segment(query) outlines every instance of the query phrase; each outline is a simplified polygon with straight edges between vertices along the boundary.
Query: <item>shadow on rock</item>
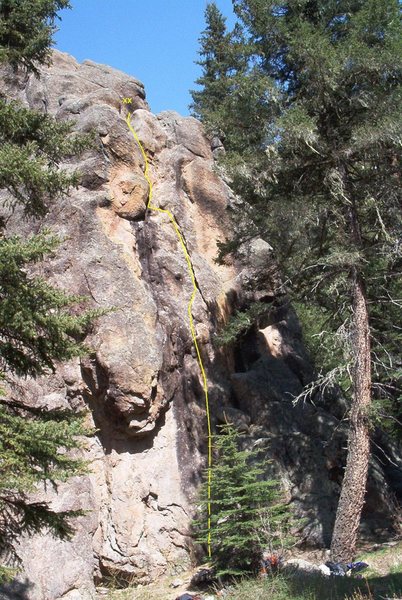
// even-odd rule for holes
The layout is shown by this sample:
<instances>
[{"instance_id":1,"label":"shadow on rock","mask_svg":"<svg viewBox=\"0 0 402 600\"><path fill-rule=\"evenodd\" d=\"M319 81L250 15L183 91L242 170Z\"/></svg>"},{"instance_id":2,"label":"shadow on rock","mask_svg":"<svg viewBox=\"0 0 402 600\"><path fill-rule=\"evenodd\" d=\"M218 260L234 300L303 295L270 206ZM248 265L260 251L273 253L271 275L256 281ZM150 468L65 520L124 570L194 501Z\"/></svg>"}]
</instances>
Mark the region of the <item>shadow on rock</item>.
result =
<instances>
[{"instance_id":1,"label":"shadow on rock","mask_svg":"<svg viewBox=\"0 0 402 600\"><path fill-rule=\"evenodd\" d=\"M26 578L23 581L19 580L14 580L9 583L0 586L0 600L28 600L30 596L30 591L35 585Z\"/></svg>"}]
</instances>

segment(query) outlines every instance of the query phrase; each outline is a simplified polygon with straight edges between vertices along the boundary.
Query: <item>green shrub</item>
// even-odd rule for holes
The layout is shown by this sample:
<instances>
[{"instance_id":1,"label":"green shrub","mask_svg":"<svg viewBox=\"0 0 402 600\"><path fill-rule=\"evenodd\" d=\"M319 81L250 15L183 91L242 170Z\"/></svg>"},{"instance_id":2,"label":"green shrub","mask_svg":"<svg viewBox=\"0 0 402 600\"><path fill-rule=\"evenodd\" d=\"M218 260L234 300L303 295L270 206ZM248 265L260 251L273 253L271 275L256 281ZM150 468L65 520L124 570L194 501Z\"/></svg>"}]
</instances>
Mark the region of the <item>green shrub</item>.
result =
<instances>
[{"instance_id":1,"label":"green shrub","mask_svg":"<svg viewBox=\"0 0 402 600\"><path fill-rule=\"evenodd\" d=\"M266 549L272 550L286 544L288 540L286 533L290 524L290 510L281 500L281 493L278 481L264 479L265 468L260 456L261 449L241 450L240 434L228 423L220 428L222 434L214 436L216 456L212 471L210 495L211 501L211 546L212 562L216 569L218 576L253 574L259 567L262 551ZM202 485L200 513L195 523L198 541L205 544L208 538L207 519L208 495L208 480Z\"/></svg>"}]
</instances>

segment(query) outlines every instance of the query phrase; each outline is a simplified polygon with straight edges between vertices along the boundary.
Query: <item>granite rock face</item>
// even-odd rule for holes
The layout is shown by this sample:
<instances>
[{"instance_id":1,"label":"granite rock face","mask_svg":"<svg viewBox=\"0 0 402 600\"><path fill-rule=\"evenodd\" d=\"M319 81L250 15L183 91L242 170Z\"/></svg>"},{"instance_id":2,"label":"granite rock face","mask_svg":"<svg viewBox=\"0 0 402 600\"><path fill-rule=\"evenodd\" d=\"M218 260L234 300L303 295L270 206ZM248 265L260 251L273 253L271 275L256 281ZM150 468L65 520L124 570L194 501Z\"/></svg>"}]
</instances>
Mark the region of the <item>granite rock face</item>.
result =
<instances>
[{"instance_id":1,"label":"granite rock face","mask_svg":"<svg viewBox=\"0 0 402 600\"><path fill-rule=\"evenodd\" d=\"M97 321L87 341L93 351L87 358L61 365L53 376L19 382L18 390L9 390L27 404L55 408L88 409L88 419L98 433L86 443L84 455L91 465L90 473L61 485L57 491L38 490L36 499L47 499L57 511L82 508L89 511L75 522L76 534L70 541L55 540L45 533L16 541L22 568L20 580L3 592L5 598L17 597L18 585L30 600L82 599L95 597L95 584L111 577L121 585L152 580L167 572L179 572L195 559L188 526L206 455L206 419L200 372L189 329L187 309L192 289L187 264L175 231L166 215L147 209L148 185L144 175L144 159L124 120L129 109L132 114L131 121L149 157L154 205L174 213L194 269L198 291L192 313L208 381L213 426L230 418L255 443L264 444L276 475L282 479L288 498L307 519L303 534L308 543L327 544L339 490L339 468L345 432L338 418L322 408L292 405L292 398L312 376L296 317L290 309L282 308L242 340L238 347L224 351L213 344L214 335L234 308L251 296L256 300L275 299L273 279L265 275L272 251L267 243L257 239L244 250L250 268L238 263L216 265L217 242L226 238L231 227L228 212L234 194L215 172L212 147L199 122L168 111L154 116L148 108L142 83L118 71L89 61L80 64L67 54L55 52L52 66L42 70L41 79L4 70L0 92L62 119L74 119L78 131L96 130L96 147L64 167L81 171L81 185L53 207L42 221L22 221L17 211L9 219L9 229L24 236L48 226L64 240L56 256L44 263L41 273L63 289L89 297L93 306L114 309ZM376 469L382 494L375 508L386 519L387 481L382 469ZM132 97L132 104L122 105L122 97Z\"/></svg>"}]
</instances>

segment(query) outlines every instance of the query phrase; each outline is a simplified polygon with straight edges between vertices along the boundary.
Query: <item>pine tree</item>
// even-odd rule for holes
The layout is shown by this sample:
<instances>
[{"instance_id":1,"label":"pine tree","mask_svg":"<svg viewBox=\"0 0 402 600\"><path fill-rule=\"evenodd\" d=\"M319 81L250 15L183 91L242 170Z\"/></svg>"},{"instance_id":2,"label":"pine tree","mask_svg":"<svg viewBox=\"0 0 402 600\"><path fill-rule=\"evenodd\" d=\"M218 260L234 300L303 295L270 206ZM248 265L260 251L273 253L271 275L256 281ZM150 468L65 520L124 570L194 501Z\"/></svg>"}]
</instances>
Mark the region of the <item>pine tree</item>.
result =
<instances>
[{"instance_id":1,"label":"pine tree","mask_svg":"<svg viewBox=\"0 0 402 600\"><path fill-rule=\"evenodd\" d=\"M79 153L90 143L90 136L78 136L72 132L72 122L57 122L50 116L25 108L18 103L0 96L0 187L9 191L8 208L14 208L16 204L23 205L26 216L42 216L47 212L49 203L53 202L71 187L77 185L79 179L77 173L69 174L59 169L59 162Z\"/></svg>"},{"instance_id":2,"label":"pine tree","mask_svg":"<svg viewBox=\"0 0 402 600\"><path fill-rule=\"evenodd\" d=\"M287 280L289 293L306 307L313 306L321 312L326 329L339 338L341 333L347 362L340 365L341 379L350 372L353 392L349 417L348 455L333 535L331 550L333 560L349 560L353 557L364 499L370 450L370 421L374 399L385 397L394 407L398 397L400 331L394 321L400 308L400 289L399 282L401 262L400 237L401 231L399 151L401 140L400 114L401 34L400 8L398 0L309 0L278 2L271 0L234 0L234 8L248 37L254 67L263 79L270 78L272 110L261 122L262 135L259 140L246 139L246 150L233 152L227 159L235 189L243 194L253 208L247 215L254 228L271 243Z\"/></svg>"},{"instance_id":3,"label":"pine tree","mask_svg":"<svg viewBox=\"0 0 402 600\"><path fill-rule=\"evenodd\" d=\"M21 533L31 534L47 528L60 538L69 538L74 531L70 523L71 518L82 515L83 511L69 511L55 512L44 502L33 501L29 499L29 494L36 491L38 484L50 483L55 486L73 475L78 475L87 471L84 461L71 457L67 451L80 447L79 439L88 434L90 430L84 426L82 416L64 411L51 411L27 409L22 403L7 401L0 403L0 459L1 463L0 484L0 547L2 557L8 560L13 556L13 544ZM14 571L0 566L0 582L9 575Z\"/></svg>"},{"instance_id":4,"label":"pine tree","mask_svg":"<svg viewBox=\"0 0 402 600\"><path fill-rule=\"evenodd\" d=\"M71 7L68 0L2 0L0 4L0 62L8 62L15 68L22 65L38 74L37 63L49 65L53 35L56 31L55 22L59 10Z\"/></svg>"},{"instance_id":5,"label":"pine tree","mask_svg":"<svg viewBox=\"0 0 402 600\"><path fill-rule=\"evenodd\" d=\"M6 385L12 375L34 377L54 371L56 362L81 355L87 351L82 341L91 322L98 313L82 310L86 299L68 295L32 273L32 267L47 255L56 251L60 241L47 230L26 239L9 235L4 221L0 230L0 377ZM6 393L5 384L0 400L0 548L3 555L12 550L12 543L21 532L34 532L46 526L59 536L69 535L72 531L68 518L78 515L77 511L56 513L45 503L30 501L29 496L37 484L56 483L72 475L83 473L83 461L71 457L68 451L80 446L79 437L88 432L80 416L67 411L49 411L31 408ZM68 174L59 169L59 163L92 143L90 138L74 136L71 123L58 123L52 117L24 108L19 104L2 97L0 101L0 188L5 191L9 208L22 204L26 217L36 217L45 214L50 205L79 181L77 174ZM0 2L0 59L9 61L15 68L22 67L38 74L37 63L48 62L56 11L68 5L65 1L31 0ZM0 566L0 580L7 575L7 570Z\"/></svg>"},{"instance_id":6,"label":"pine tree","mask_svg":"<svg viewBox=\"0 0 402 600\"><path fill-rule=\"evenodd\" d=\"M289 509L280 500L281 495L278 482L263 478L267 471L263 467L259 449L241 450L241 435L229 424L221 427L220 434L215 436L214 443L216 453L211 480L211 532L212 560L218 576L239 575L255 573L259 567L263 551L267 549L271 550L286 543L290 517ZM201 529L206 520L201 517L196 523L200 542L206 542L207 531ZM208 496L207 481L201 487L202 513Z\"/></svg>"},{"instance_id":7,"label":"pine tree","mask_svg":"<svg viewBox=\"0 0 402 600\"><path fill-rule=\"evenodd\" d=\"M214 113L219 106L226 98L228 91L231 66L229 54L230 43L226 26L226 20L214 2L207 4L205 11L206 28L202 33L199 41L201 48L199 53L202 60L195 62L203 68L203 75L196 80L196 84L203 88L199 91L191 91L193 102L191 106L194 116L205 120L209 114Z\"/></svg>"},{"instance_id":8,"label":"pine tree","mask_svg":"<svg viewBox=\"0 0 402 600\"><path fill-rule=\"evenodd\" d=\"M227 148L244 148L245 139L252 137L254 143L260 140L260 132L261 112L268 109L266 88L267 80L263 80L248 66L249 50L245 44L242 27L238 23L231 32L227 30L226 20L214 2L208 4L205 13L206 29L202 32L199 51L200 59L197 63L202 69L202 74L196 81L200 89L191 91L193 102L190 106L192 114L203 121L210 133L223 137ZM241 131L236 131L239 126Z\"/></svg>"}]
</instances>

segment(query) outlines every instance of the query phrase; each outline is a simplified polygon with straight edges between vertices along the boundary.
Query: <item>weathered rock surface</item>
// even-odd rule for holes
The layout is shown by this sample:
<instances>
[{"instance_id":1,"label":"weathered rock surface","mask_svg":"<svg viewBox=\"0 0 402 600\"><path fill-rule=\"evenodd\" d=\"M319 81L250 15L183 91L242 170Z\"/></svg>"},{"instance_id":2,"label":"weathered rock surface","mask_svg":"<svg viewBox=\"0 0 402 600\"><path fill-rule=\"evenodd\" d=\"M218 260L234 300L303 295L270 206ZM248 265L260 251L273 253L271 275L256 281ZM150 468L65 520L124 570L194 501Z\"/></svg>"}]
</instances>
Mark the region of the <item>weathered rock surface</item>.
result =
<instances>
[{"instance_id":1,"label":"weathered rock surface","mask_svg":"<svg viewBox=\"0 0 402 600\"><path fill-rule=\"evenodd\" d=\"M81 186L55 205L41 222L24 222L17 211L9 220L10 230L25 235L48 226L64 240L57 255L43 265L43 274L65 290L90 297L93 306L115 308L98 320L87 342L94 351L86 359L61 365L55 375L21 383L9 392L29 404L51 407L89 408L88 417L98 432L87 444L84 456L91 462L91 474L60 485L58 492L38 491L38 497L46 498L59 510L83 508L89 512L75 523L77 532L71 541L55 540L45 533L16 541L23 572L18 584L30 600L81 599L94 597L94 584L111 577L120 584L153 580L167 571L178 573L194 558L189 532L192 505L205 461L207 437L202 381L188 325L187 307L192 290L186 260L168 216L146 209L148 193L143 157L126 124L126 107L120 99L131 96L132 124L148 154L153 191L153 204L174 213L189 254L199 290L193 308L197 338L207 374L213 425L230 420L248 435L247 442L262 445L286 488L288 498L307 519L303 535L307 543L327 544L334 516L345 437L344 425L326 410L310 405L293 406L292 399L313 376L295 314L281 305L234 349L225 351L215 348L212 338L231 311L245 299L275 301L274 277L267 267L271 250L268 243L258 239L243 250L252 268L240 264L216 265L217 242L226 238L230 228L227 207L233 199L231 191L214 170L211 144L197 120L166 111L155 117L148 109L142 84L119 71L87 61L80 64L66 54L55 52L52 66L43 70L40 80L5 71L0 91L31 107L48 112L60 119L75 119L77 131L97 131L97 146L65 168L80 168ZM377 496L376 510L386 519L387 479L378 467ZM3 597L18 597L9 586Z\"/></svg>"}]
</instances>

